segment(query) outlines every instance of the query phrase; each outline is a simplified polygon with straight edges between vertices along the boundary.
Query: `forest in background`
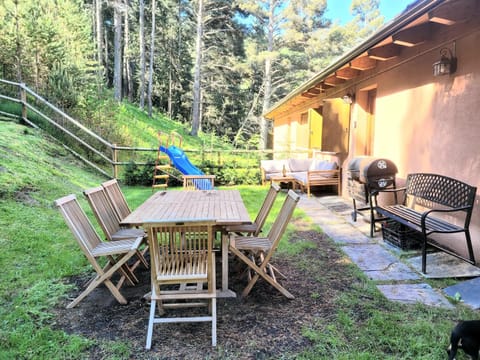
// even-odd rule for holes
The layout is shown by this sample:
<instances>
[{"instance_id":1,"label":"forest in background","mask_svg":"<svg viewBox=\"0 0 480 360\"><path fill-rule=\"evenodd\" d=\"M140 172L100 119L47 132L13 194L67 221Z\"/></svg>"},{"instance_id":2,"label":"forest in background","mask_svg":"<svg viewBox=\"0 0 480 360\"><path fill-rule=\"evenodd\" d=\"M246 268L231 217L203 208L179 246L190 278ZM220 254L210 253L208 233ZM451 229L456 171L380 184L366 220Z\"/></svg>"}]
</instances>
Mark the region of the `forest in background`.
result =
<instances>
[{"instance_id":1,"label":"forest in background","mask_svg":"<svg viewBox=\"0 0 480 360\"><path fill-rule=\"evenodd\" d=\"M158 111L190 127L190 134L195 136L200 131L216 134L229 140L236 146L248 143L262 149L266 146L268 123L261 115L276 102L375 31L384 21L379 11L379 0L352 0L350 10L354 18L345 25L326 17L327 5L335 0L64 0L3 0L0 4L0 62L1 78L26 84L48 100L87 124L95 117L102 118L96 108L100 102L120 102L125 100L135 104L151 116L153 111Z\"/></svg>"}]
</instances>

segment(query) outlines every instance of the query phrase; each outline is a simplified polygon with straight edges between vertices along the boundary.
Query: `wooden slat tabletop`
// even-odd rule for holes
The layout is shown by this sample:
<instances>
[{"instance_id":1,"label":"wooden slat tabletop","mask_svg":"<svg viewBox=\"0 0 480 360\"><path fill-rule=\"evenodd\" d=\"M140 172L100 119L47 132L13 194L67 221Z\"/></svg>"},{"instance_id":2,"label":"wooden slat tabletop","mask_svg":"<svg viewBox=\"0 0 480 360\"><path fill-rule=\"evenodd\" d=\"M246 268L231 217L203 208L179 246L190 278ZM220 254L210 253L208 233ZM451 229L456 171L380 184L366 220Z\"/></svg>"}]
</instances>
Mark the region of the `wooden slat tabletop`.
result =
<instances>
[{"instance_id":1,"label":"wooden slat tabletop","mask_svg":"<svg viewBox=\"0 0 480 360\"><path fill-rule=\"evenodd\" d=\"M173 190L156 192L122 221L122 224L127 225L140 226L149 221L214 219L220 227L235 224L240 224L251 223L249 215L238 190L182 190L180 191ZM224 233L222 237L222 288L217 293L217 297L236 297L235 293L228 289L228 245L229 239L228 234Z\"/></svg>"},{"instance_id":2,"label":"wooden slat tabletop","mask_svg":"<svg viewBox=\"0 0 480 360\"><path fill-rule=\"evenodd\" d=\"M250 219L249 215L238 190L210 190L200 191L196 190L188 191L163 191L155 193L121 222L125 224L139 226L148 221L162 220L189 219L215 219L218 225L229 225L234 224L249 223Z\"/></svg>"}]
</instances>

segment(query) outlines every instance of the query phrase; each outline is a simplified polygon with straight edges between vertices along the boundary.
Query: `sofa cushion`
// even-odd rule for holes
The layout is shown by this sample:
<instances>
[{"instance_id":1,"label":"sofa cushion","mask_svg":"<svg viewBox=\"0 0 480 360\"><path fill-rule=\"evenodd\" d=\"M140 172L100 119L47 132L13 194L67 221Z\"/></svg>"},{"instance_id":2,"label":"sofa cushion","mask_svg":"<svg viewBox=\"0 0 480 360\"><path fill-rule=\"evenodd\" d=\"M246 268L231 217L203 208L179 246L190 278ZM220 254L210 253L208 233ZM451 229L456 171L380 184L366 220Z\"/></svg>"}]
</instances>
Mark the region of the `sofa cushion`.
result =
<instances>
[{"instance_id":1,"label":"sofa cushion","mask_svg":"<svg viewBox=\"0 0 480 360\"><path fill-rule=\"evenodd\" d=\"M270 180L273 177L278 177L283 176L282 172L270 172L272 173L267 173L265 174L265 178L266 180ZM287 173L286 176L289 176Z\"/></svg>"},{"instance_id":2,"label":"sofa cushion","mask_svg":"<svg viewBox=\"0 0 480 360\"><path fill-rule=\"evenodd\" d=\"M338 167L337 163L326 160L320 160L322 161L317 161L313 163L310 169L311 170L336 170Z\"/></svg>"},{"instance_id":3,"label":"sofa cushion","mask_svg":"<svg viewBox=\"0 0 480 360\"><path fill-rule=\"evenodd\" d=\"M312 159L288 159L288 163L290 170L292 173L308 171L312 163Z\"/></svg>"},{"instance_id":4,"label":"sofa cushion","mask_svg":"<svg viewBox=\"0 0 480 360\"><path fill-rule=\"evenodd\" d=\"M307 181L308 172L304 171L306 172L298 172L292 173L293 178L294 178L298 181L306 185Z\"/></svg>"},{"instance_id":5,"label":"sofa cushion","mask_svg":"<svg viewBox=\"0 0 480 360\"><path fill-rule=\"evenodd\" d=\"M261 164L260 165L263 170L267 173L282 173L284 166L286 171L290 171L287 160L283 159L279 159L281 160L261 160Z\"/></svg>"}]
</instances>

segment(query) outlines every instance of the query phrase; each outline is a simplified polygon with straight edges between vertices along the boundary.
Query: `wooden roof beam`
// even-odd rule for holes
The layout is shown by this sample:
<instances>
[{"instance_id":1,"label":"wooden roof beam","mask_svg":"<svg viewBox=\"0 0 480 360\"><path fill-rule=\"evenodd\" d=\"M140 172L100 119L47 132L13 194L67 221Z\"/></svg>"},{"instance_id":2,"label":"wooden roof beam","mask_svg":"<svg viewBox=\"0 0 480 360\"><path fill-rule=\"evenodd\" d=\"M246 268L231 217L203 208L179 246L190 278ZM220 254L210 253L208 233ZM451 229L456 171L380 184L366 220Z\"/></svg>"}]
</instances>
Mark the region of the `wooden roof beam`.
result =
<instances>
[{"instance_id":1,"label":"wooden roof beam","mask_svg":"<svg viewBox=\"0 0 480 360\"><path fill-rule=\"evenodd\" d=\"M319 88L313 87L309 89L308 88L307 93L315 95L317 95L321 93L321 89Z\"/></svg>"},{"instance_id":2,"label":"wooden roof beam","mask_svg":"<svg viewBox=\"0 0 480 360\"><path fill-rule=\"evenodd\" d=\"M475 0L465 0L461 3L457 2L448 2L437 8L428 13L429 21L449 26L455 24L459 22L463 22L469 19L475 11Z\"/></svg>"},{"instance_id":3,"label":"wooden roof beam","mask_svg":"<svg viewBox=\"0 0 480 360\"><path fill-rule=\"evenodd\" d=\"M343 79L336 77L338 76L332 75L330 76L324 80L324 83L333 87L337 85L339 85L345 82L347 80Z\"/></svg>"},{"instance_id":4,"label":"wooden roof beam","mask_svg":"<svg viewBox=\"0 0 480 360\"><path fill-rule=\"evenodd\" d=\"M377 67L376 66L376 60L371 58L367 56L364 56L354 59L350 62L350 67L353 69L361 70L363 71Z\"/></svg>"},{"instance_id":5,"label":"wooden roof beam","mask_svg":"<svg viewBox=\"0 0 480 360\"><path fill-rule=\"evenodd\" d=\"M317 95L311 94L309 92L305 92L300 95L303 97L309 98L313 98Z\"/></svg>"},{"instance_id":6,"label":"wooden roof beam","mask_svg":"<svg viewBox=\"0 0 480 360\"><path fill-rule=\"evenodd\" d=\"M377 60L384 61L391 59L398 56L400 53L400 47L397 45L392 43L384 46L369 49L368 52L368 56L373 59Z\"/></svg>"},{"instance_id":7,"label":"wooden roof beam","mask_svg":"<svg viewBox=\"0 0 480 360\"><path fill-rule=\"evenodd\" d=\"M350 67L345 67L347 68L343 68L336 71L336 77L341 79L348 80L352 79L359 76L360 74L360 70L354 69Z\"/></svg>"},{"instance_id":8,"label":"wooden roof beam","mask_svg":"<svg viewBox=\"0 0 480 360\"><path fill-rule=\"evenodd\" d=\"M430 39L431 37L431 23L426 23L421 25L409 28L405 30L395 33L392 37L393 43L399 45L408 47L412 47L420 44Z\"/></svg>"},{"instance_id":9,"label":"wooden roof beam","mask_svg":"<svg viewBox=\"0 0 480 360\"><path fill-rule=\"evenodd\" d=\"M326 83L325 82L324 80L321 84L320 82L320 85L323 91L327 90L328 89L333 87L333 86Z\"/></svg>"}]
</instances>

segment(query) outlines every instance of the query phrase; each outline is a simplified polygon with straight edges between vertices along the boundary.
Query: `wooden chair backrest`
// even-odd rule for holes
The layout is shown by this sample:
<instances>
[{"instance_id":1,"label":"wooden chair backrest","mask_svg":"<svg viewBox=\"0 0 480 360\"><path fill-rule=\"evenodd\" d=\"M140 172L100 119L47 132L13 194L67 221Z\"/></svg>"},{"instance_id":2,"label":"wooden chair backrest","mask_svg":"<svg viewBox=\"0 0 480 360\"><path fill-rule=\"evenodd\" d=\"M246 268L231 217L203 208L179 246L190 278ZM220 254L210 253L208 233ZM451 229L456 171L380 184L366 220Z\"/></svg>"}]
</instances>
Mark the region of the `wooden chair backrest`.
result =
<instances>
[{"instance_id":1,"label":"wooden chair backrest","mask_svg":"<svg viewBox=\"0 0 480 360\"><path fill-rule=\"evenodd\" d=\"M144 225L147 231L149 243L152 277L152 281L159 280L164 284L172 283L177 284L183 282L208 282L208 290L212 292L215 291L215 279L213 259L213 252L214 230L215 221L183 221L178 221L158 222L154 221L145 223Z\"/></svg>"},{"instance_id":2,"label":"wooden chair backrest","mask_svg":"<svg viewBox=\"0 0 480 360\"><path fill-rule=\"evenodd\" d=\"M118 182L116 179L112 179L101 184L106 194L120 221L127 217L131 212L131 210L120 187Z\"/></svg>"},{"instance_id":3,"label":"wooden chair backrest","mask_svg":"<svg viewBox=\"0 0 480 360\"><path fill-rule=\"evenodd\" d=\"M110 241L112 240L112 236L120 229L120 220L114 210L106 196L105 192L101 186L85 190L84 193L89 203L96 218L105 234L106 238Z\"/></svg>"},{"instance_id":4,"label":"wooden chair backrest","mask_svg":"<svg viewBox=\"0 0 480 360\"><path fill-rule=\"evenodd\" d=\"M94 255L92 254L92 250L100 244L101 240L87 216L79 204L75 195L71 194L56 200L55 203L76 240L89 261L96 270L101 270L101 268L95 259Z\"/></svg>"},{"instance_id":5,"label":"wooden chair backrest","mask_svg":"<svg viewBox=\"0 0 480 360\"><path fill-rule=\"evenodd\" d=\"M276 184L272 184L256 217L254 221L256 228L255 233L254 231L253 236L258 236L269 214L277 196L280 190L280 186Z\"/></svg>"},{"instance_id":6,"label":"wooden chair backrest","mask_svg":"<svg viewBox=\"0 0 480 360\"><path fill-rule=\"evenodd\" d=\"M214 190L214 183L215 175L183 175L183 188L186 190Z\"/></svg>"},{"instance_id":7,"label":"wooden chair backrest","mask_svg":"<svg viewBox=\"0 0 480 360\"><path fill-rule=\"evenodd\" d=\"M289 190L286 198L278 215L269 232L267 237L270 241L272 245L269 254L266 254L266 259L272 256L273 253L276 249L281 239L292 216L298 202L300 198L293 190Z\"/></svg>"}]
</instances>

